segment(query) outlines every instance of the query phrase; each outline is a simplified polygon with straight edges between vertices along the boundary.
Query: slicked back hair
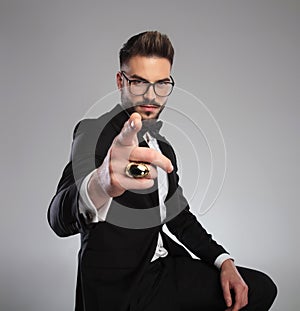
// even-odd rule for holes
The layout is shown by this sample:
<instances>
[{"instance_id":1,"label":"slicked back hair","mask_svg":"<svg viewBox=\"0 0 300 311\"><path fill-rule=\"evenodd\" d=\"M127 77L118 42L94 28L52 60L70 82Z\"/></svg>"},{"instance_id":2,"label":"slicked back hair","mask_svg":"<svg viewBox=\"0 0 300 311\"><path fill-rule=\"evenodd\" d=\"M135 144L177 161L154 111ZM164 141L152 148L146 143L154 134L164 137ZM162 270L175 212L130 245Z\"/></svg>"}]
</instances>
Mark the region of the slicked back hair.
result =
<instances>
[{"instance_id":1,"label":"slicked back hair","mask_svg":"<svg viewBox=\"0 0 300 311\"><path fill-rule=\"evenodd\" d=\"M172 44L167 35L161 33L157 31L147 31L138 34L132 37L124 44L119 53L120 66L121 68L123 64L127 64L131 57L139 55L149 57L155 56L164 58L168 59L172 67L173 62L174 50Z\"/></svg>"}]
</instances>

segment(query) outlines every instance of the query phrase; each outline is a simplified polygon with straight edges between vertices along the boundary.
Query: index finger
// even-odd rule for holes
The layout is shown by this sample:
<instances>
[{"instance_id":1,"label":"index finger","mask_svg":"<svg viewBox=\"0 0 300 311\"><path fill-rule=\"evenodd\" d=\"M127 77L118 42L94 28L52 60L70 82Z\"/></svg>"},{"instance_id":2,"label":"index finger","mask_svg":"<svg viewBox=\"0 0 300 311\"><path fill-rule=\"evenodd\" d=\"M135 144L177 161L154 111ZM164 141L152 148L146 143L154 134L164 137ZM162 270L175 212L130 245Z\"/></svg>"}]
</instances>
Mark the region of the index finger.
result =
<instances>
[{"instance_id":1,"label":"index finger","mask_svg":"<svg viewBox=\"0 0 300 311\"><path fill-rule=\"evenodd\" d=\"M123 127L119 135L115 138L115 143L119 144L123 146L133 146L137 145L137 134L140 130L142 126L141 116L137 113L133 113L127 121L125 122Z\"/></svg>"},{"instance_id":2,"label":"index finger","mask_svg":"<svg viewBox=\"0 0 300 311\"><path fill-rule=\"evenodd\" d=\"M226 305L228 308L232 306L232 300L230 290L229 283L227 282L224 284L222 284L223 290L223 295Z\"/></svg>"}]
</instances>

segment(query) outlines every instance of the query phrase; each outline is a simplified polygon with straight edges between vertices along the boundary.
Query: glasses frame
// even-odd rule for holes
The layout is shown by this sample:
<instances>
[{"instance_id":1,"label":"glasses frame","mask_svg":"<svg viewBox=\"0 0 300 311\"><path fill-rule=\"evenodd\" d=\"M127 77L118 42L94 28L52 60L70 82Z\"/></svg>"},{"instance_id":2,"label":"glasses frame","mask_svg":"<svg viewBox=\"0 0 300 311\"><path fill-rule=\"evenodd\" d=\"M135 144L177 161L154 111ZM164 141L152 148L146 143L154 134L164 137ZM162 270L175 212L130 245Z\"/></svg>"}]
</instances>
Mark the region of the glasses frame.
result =
<instances>
[{"instance_id":1,"label":"glasses frame","mask_svg":"<svg viewBox=\"0 0 300 311\"><path fill-rule=\"evenodd\" d=\"M172 92L175 85L175 82L172 76L170 74L170 77L171 81L159 81L152 83L146 80L136 79L129 79L126 75L124 71L120 71L121 75L126 79L129 85L129 90L132 95L137 96L142 96L146 94L151 86L152 86L155 94L159 97L168 97ZM138 95L131 92L131 83L135 82L133 81L140 81L148 84L148 85L144 93ZM161 82L167 83L172 85L170 92L166 95L162 96L162 95L157 94L155 87L158 83L162 83Z\"/></svg>"}]
</instances>

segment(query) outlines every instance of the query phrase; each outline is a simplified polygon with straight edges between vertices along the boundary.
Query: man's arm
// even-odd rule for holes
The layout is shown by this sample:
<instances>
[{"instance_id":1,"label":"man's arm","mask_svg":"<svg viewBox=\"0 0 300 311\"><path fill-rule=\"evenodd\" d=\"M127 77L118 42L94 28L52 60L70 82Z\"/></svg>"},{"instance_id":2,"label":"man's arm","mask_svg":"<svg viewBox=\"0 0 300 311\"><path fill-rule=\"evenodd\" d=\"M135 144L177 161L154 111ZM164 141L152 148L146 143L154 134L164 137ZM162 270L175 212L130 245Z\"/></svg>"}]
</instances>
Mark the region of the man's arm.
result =
<instances>
[{"instance_id":1,"label":"man's arm","mask_svg":"<svg viewBox=\"0 0 300 311\"><path fill-rule=\"evenodd\" d=\"M106 201L106 194L103 199L104 203L99 207L97 208L91 199L88 190L88 185L92 176L97 169L95 169L89 174L85 177L81 185L80 189L79 210L84 216L86 220L86 222L94 223L105 221L108 212L113 198L109 197Z\"/></svg>"},{"instance_id":2,"label":"man's arm","mask_svg":"<svg viewBox=\"0 0 300 311\"><path fill-rule=\"evenodd\" d=\"M176 178L177 189L175 195L177 203L181 206L180 209L183 209L177 216L167 223L168 228L186 247L203 260L211 264L215 264L220 258L223 261L219 264L220 272L220 280L223 292L224 299L228 308L226 311L238 311L248 303L248 287L240 275L233 262L230 258L226 257L227 251L215 241L212 238L201 225L196 218L191 212L187 201L184 196L181 188L179 185L179 177L177 173L177 166L175 153L172 148L173 156L174 173ZM231 292L233 290L235 303L234 306Z\"/></svg>"},{"instance_id":3,"label":"man's arm","mask_svg":"<svg viewBox=\"0 0 300 311\"><path fill-rule=\"evenodd\" d=\"M207 232L199 222L195 216L190 211L189 205L185 205L187 206L176 216L166 224L171 233L175 235L181 243L187 247L191 252L206 262L213 265L218 257L222 254L228 253L225 249L214 240L213 241L212 235ZM176 194L181 197L182 194ZM182 191L178 189L178 193Z\"/></svg>"},{"instance_id":4,"label":"man's arm","mask_svg":"<svg viewBox=\"0 0 300 311\"><path fill-rule=\"evenodd\" d=\"M169 215L177 211L177 215L167 222L166 224L171 233L175 235L181 243L182 243L194 254L206 262L214 265L216 260L221 254L228 254L224 248L211 238L213 236L206 231L199 222L194 214L190 211L190 207L184 195L181 187L179 184L179 180L176 156L174 151L170 144L161 144L161 146L167 155L168 153L174 167L174 171L172 173L172 185L167 199L165 203L167 208L169 211Z\"/></svg>"},{"instance_id":5,"label":"man's arm","mask_svg":"<svg viewBox=\"0 0 300 311\"><path fill-rule=\"evenodd\" d=\"M79 210L79 199L80 197L79 190L84 179L94 168L95 158L94 151L90 145L89 134L93 133L94 125L94 120L83 120L77 124L74 130L70 161L66 166L63 172L57 187L56 192L50 203L48 210L48 221L51 227L58 236L64 237L76 234L80 232L84 232L86 228L86 222Z\"/></svg>"},{"instance_id":6,"label":"man's arm","mask_svg":"<svg viewBox=\"0 0 300 311\"><path fill-rule=\"evenodd\" d=\"M111 198L122 195L127 190L134 189L139 190L151 188L154 183L153 179L158 175L154 166L158 166L170 173L173 169L171 161L159 152L155 150L138 146L137 133L141 128L142 124L140 115L134 112L125 123L121 131L117 136L112 134L111 137L115 137L108 150L106 145L101 146L100 165L92 174L87 186L89 196L97 209L99 209ZM60 236L66 236L85 231L88 227L83 216L79 210L79 190L84 179L95 167L95 144L87 142L98 142L93 137L92 139L88 136L99 135L94 129L87 131L76 131L72 146L72 160L67 166L60 181L56 194L50 204L48 215L49 222L54 231ZM143 178L136 179L129 177L125 174L125 169L130 161L143 162L149 163L150 174ZM101 159L103 155L103 149L106 153L104 160Z\"/></svg>"}]
</instances>

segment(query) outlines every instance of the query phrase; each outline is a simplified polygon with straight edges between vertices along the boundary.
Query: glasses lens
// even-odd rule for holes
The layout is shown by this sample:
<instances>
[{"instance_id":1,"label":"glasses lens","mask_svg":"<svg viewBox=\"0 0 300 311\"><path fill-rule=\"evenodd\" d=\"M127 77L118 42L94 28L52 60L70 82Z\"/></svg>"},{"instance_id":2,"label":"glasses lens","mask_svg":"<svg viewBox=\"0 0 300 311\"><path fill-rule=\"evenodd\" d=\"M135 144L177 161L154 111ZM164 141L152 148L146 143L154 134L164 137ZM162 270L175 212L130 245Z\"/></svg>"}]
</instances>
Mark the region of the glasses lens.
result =
<instances>
[{"instance_id":1,"label":"glasses lens","mask_svg":"<svg viewBox=\"0 0 300 311\"><path fill-rule=\"evenodd\" d=\"M158 82L154 84L154 88L155 92L158 96L164 97L170 95L171 91L172 93L173 85L171 83L165 82Z\"/></svg>"},{"instance_id":2,"label":"glasses lens","mask_svg":"<svg viewBox=\"0 0 300 311\"><path fill-rule=\"evenodd\" d=\"M142 81L138 81L132 81L130 85L130 92L135 95L141 95L145 94L148 88L149 84L149 83Z\"/></svg>"}]
</instances>

